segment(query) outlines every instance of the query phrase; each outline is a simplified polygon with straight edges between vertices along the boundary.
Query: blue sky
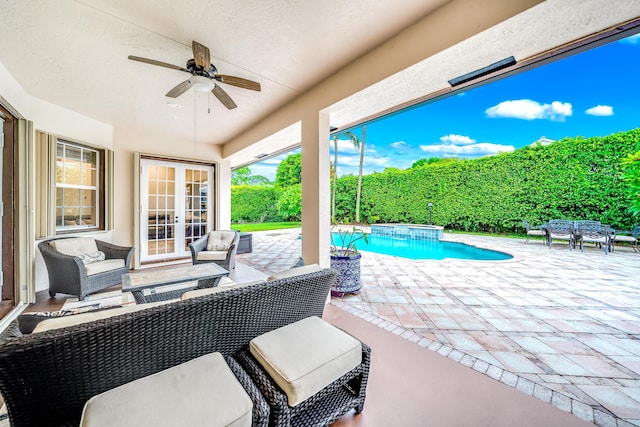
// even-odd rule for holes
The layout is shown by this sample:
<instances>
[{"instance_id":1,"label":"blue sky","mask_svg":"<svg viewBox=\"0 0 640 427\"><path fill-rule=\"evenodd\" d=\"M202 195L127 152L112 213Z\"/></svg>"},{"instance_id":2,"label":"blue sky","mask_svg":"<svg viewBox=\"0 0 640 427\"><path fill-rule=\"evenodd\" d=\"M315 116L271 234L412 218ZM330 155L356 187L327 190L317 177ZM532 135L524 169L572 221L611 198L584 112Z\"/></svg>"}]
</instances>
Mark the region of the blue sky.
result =
<instances>
[{"instance_id":1,"label":"blue sky","mask_svg":"<svg viewBox=\"0 0 640 427\"><path fill-rule=\"evenodd\" d=\"M636 78L640 70L640 33L628 38L587 51L448 98L400 112L367 124L364 166L364 174L381 171L388 167L404 169L420 158L441 157L475 158L516 149L532 143L542 137L553 140L579 136L587 137L604 135L640 127L640 79ZM338 175L357 174L359 155L346 139L339 144ZM252 172L274 180L276 166L286 155L249 166ZM362 128L351 130L361 138ZM333 160L333 144L330 142L331 155Z\"/></svg>"}]
</instances>

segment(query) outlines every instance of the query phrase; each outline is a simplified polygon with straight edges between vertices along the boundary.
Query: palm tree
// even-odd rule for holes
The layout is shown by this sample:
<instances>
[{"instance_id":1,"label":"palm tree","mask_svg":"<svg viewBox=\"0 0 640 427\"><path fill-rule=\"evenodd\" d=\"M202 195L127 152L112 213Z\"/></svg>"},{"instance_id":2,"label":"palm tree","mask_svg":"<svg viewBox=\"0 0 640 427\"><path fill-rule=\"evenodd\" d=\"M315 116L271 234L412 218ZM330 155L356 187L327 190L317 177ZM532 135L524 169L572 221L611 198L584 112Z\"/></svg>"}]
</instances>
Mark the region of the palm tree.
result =
<instances>
[{"instance_id":1,"label":"palm tree","mask_svg":"<svg viewBox=\"0 0 640 427\"><path fill-rule=\"evenodd\" d=\"M360 144L360 148L359 171L357 189L356 203L355 214L355 219L356 223L360 223L360 208L361 194L362 184L363 166L363 162L365 146L366 129L366 125L364 125L362 133L362 140Z\"/></svg>"},{"instance_id":2,"label":"palm tree","mask_svg":"<svg viewBox=\"0 0 640 427\"><path fill-rule=\"evenodd\" d=\"M336 199L337 177L337 170L338 148L338 136L347 136L352 142L355 149L359 149L360 143L358 138L352 131L348 131L341 134L335 134L333 139L334 145L334 170L333 177L332 200L332 221L336 221L336 210L335 203Z\"/></svg>"}]
</instances>

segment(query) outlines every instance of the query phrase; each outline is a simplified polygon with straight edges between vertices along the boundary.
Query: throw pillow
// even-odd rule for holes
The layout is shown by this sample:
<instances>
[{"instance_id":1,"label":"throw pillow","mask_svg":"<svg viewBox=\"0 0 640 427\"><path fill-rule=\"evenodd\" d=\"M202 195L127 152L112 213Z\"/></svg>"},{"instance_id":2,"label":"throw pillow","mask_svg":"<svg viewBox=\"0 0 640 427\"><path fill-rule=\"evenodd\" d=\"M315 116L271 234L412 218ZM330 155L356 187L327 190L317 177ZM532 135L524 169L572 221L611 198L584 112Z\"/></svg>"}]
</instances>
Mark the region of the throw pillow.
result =
<instances>
[{"instance_id":1,"label":"throw pillow","mask_svg":"<svg viewBox=\"0 0 640 427\"><path fill-rule=\"evenodd\" d=\"M105 256L104 252L100 251L93 253L89 253L81 255L82 260L85 265L105 260Z\"/></svg>"},{"instance_id":2,"label":"throw pillow","mask_svg":"<svg viewBox=\"0 0 640 427\"><path fill-rule=\"evenodd\" d=\"M8 341L12 338L21 336L23 335L19 328L17 319L12 321L6 329L0 333L0 343Z\"/></svg>"},{"instance_id":3,"label":"throw pillow","mask_svg":"<svg viewBox=\"0 0 640 427\"><path fill-rule=\"evenodd\" d=\"M207 249L209 251L215 250L220 251L224 251L228 250L230 245L229 244L221 243L215 243L207 245Z\"/></svg>"}]
</instances>

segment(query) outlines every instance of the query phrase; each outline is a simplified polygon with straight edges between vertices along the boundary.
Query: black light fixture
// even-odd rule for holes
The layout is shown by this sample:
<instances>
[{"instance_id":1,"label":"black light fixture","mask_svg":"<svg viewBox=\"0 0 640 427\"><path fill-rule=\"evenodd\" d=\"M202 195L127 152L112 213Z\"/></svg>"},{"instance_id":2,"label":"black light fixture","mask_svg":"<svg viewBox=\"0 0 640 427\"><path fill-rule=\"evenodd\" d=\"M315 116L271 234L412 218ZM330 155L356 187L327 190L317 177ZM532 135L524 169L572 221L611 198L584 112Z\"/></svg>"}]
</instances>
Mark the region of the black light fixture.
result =
<instances>
[{"instance_id":1,"label":"black light fixture","mask_svg":"<svg viewBox=\"0 0 640 427\"><path fill-rule=\"evenodd\" d=\"M463 75L450 80L447 82L453 87L454 87L478 78L499 70L516 64L516 59L512 56L504 59L487 66Z\"/></svg>"},{"instance_id":2,"label":"black light fixture","mask_svg":"<svg viewBox=\"0 0 640 427\"><path fill-rule=\"evenodd\" d=\"M263 154L259 154L255 156L256 159L260 159L264 158L268 156L268 154L262 153Z\"/></svg>"}]
</instances>

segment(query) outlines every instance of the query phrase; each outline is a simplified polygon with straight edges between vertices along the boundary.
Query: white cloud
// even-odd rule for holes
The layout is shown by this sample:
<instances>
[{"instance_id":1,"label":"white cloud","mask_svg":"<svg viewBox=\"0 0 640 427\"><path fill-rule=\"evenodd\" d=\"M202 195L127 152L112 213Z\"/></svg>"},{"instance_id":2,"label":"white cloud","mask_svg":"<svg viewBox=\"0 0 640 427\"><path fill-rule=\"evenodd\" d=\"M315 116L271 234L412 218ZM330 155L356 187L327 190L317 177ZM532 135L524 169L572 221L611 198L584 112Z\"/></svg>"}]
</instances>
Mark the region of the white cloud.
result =
<instances>
[{"instance_id":1,"label":"white cloud","mask_svg":"<svg viewBox=\"0 0 640 427\"><path fill-rule=\"evenodd\" d=\"M621 43L636 45L640 44L640 33L633 35L624 39L620 40Z\"/></svg>"},{"instance_id":2,"label":"white cloud","mask_svg":"<svg viewBox=\"0 0 640 427\"><path fill-rule=\"evenodd\" d=\"M354 166L359 166L359 156L346 156L344 157L339 157L338 161L338 165L339 171L342 166L347 166L345 167ZM364 157L364 163L369 166L384 166L388 160L386 158L376 157Z\"/></svg>"},{"instance_id":3,"label":"white cloud","mask_svg":"<svg viewBox=\"0 0 640 427\"><path fill-rule=\"evenodd\" d=\"M277 166L269 165L262 163L257 163L249 166L252 175L260 175L265 177L272 181L275 181L275 177L277 168Z\"/></svg>"},{"instance_id":4,"label":"white cloud","mask_svg":"<svg viewBox=\"0 0 640 427\"><path fill-rule=\"evenodd\" d=\"M489 143L487 142L477 143L472 139L468 137L456 138L455 137L462 137L459 135L448 135L445 137L441 137L442 144L420 145L420 149L431 156L444 158L445 157L473 158L496 154L503 152L510 152L515 150L514 146ZM454 138L449 138L453 136Z\"/></svg>"},{"instance_id":5,"label":"white cloud","mask_svg":"<svg viewBox=\"0 0 640 427\"><path fill-rule=\"evenodd\" d=\"M355 149L354 145L352 140L346 140L338 139L338 146L339 156L341 152L342 153L359 153L359 149ZM331 143L331 149L333 152L334 145L333 140ZM366 145L365 143L365 147L366 149Z\"/></svg>"},{"instance_id":6,"label":"white cloud","mask_svg":"<svg viewBox=\"0 0 640 427\"><path fill-rule=\"evenodd\" d=\"M494 106L487 109L485 113L488 117L497 118L515 118L527 120L544 119L555 121L564 121L566 117L572 115L572 104L567 102L554 101L550 104L542 104L536 101L528 99L522 99L520 100L512 100L504 101Z\"/></svg>"},{"instance_id":7,"label":"white cloud","mask_svg":"<svg viewBox=\"0 0 640 427\"><path fill-rule=\"evenodd\" d=\"M440 137L440 140L445 143L451 143L455 145L466 145L475 144L476 140L473 139L468 136L454 134L451 134Z\"/></svg>"},{"instance_id":8,"label":"white cloud","mask_svg":"<svg viewBox=\"0 0 640 427\"><path fill-rule=\"evenodd\" d=\"M408 144L404 141L398 141L391 143L390 146L397 149L403 148L408 146Z\"/></svg>"},{"instance_id":9,"label":"white cloud","mask_svg":"<svg viewBox=\"0 0 640 427\"><path fill-rule=\"evenodd\" d=\"M598 105L585 110L586 114L596 116L611 116L614 114L613 109L611 106L603 105Z\"/></svg>"}]
</instances>

